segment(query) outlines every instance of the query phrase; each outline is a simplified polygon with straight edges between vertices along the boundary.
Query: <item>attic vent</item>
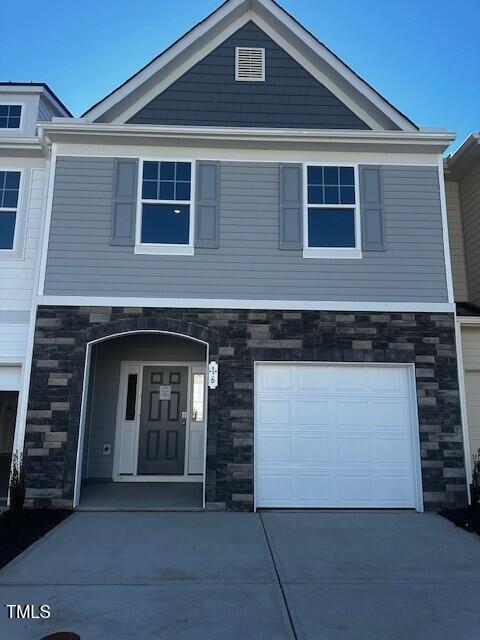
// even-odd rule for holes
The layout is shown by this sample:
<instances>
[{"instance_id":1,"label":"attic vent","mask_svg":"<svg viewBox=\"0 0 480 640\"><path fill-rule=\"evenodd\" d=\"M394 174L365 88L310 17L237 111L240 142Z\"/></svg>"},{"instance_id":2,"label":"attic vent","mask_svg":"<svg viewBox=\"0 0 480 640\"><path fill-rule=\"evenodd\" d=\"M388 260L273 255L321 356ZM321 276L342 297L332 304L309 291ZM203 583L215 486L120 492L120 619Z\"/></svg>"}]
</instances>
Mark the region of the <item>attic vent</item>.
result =
<instances>
[{"instance_id":1,"label":"attic vent","mask_svg":"<svg viewBox=\"0 0 480 640\"><path fill-rule=\"evenodd\" d=\"M235 77L236 81L265 81L265 48L258 48L236 47L236 72Z\"/></svg>"}]
</instances>

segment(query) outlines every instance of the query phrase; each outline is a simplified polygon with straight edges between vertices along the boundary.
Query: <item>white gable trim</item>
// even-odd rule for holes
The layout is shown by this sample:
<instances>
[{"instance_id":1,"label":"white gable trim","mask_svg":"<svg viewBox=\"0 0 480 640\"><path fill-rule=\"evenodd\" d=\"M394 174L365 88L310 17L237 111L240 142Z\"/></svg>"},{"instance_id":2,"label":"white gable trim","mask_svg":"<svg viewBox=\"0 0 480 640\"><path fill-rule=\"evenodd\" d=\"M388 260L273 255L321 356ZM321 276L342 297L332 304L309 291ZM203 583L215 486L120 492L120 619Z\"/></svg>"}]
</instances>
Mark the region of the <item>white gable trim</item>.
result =
<instances>
[{"instance_id":1,"label":"white gable trim","mask_svg":"<svg viewBox=\"0 0 480 640\"><path fill-rule=\"evenodd\" d=\"M331 51L314 37L274 1L270 0L255 0L280 21L286 25L294 34L302 40L318 55L322 58L354 87L376 106L381 111L404 131L416 131L417 129L410 120L403 115L366 82L344 63Z\"/></svg>"},{"instance_id":2,"label":"white gable trim","mask_svg":"<svg viewBox=\"0 0 480 640\"><path fill-rule=\"evenodd\" d=\"M221 34L209 40L207 44L194 54L184 63L175 67L172 71L134 103L127 108L119 115L111 120L112 123L119 124L125 123L154 99L158 95L162 93L196 64L205 58L227 39L251 20L254 18L252 12L248 12L224 29ZM87 116L88 121L93 121L90 113Z\"/></svg>"},{"instance_id":3,"label":"white gable trim","mask_svg":"<svg viewBox=\"0 0 480 640\"><path fill-rule=\"evenodd\" d=\"M112 119L112 123L119 124L124 124L132 117L148 104L158 95L162 93L192 67L206 57L239 29L249 22L253 22L271 38L318 81L330 91L347 107L373 130L380 130L384 128L379 121L375 119L363 109L323 73L281 36L265 21L250 10L245 15L238 19L227 29L215 38L209 41L207 45L197 52L183 64L177 67L157 84L118 116ZM413 126L410 130L416 130Z\"/></svg>"},{"instance_id":4,"label":"white gable trim","mask_svg":"<svg viewBox=\"0 0 480 640\"><path fill-rule=\"evenodd\" d=\"M384 128L373 116L360 107L314 65L310 63L264 19L269 15L283 24L285 28L307 45L314 53L320 57L354 89L359 92L387 118L405 131L414 131L418 129L412 123L322 44L272 0L228 0L227 2L124 84L119 87L85 114L85 120L89 122L95 121L130 95L170 63L182 52L223 21L233 18L231 24L222 28L221 33L210 39L208 43L148 91L138 100L112 119L112 123L124 123L155 97L163 91L195 64L206 56L251 19L293 57L298 62L370 127L377 130Z\"/></svg>"},{"instance_id":5,"label":"white gable trim","mask_svg":"<svg viewBox=\"0 0 480 640\"><path fill-rule=\"evenodd\" d=\"M152 76L163 68L174 59L179 54L223 20L229 16L234 10L246 4L245 0L230 0L220 7L205 20L200 23L159 56L153 60L125 83L113 91L113 92L84 114L86 120L91 122L95 121L110 109L139 87Z\"/></svg>"}]
</instances>

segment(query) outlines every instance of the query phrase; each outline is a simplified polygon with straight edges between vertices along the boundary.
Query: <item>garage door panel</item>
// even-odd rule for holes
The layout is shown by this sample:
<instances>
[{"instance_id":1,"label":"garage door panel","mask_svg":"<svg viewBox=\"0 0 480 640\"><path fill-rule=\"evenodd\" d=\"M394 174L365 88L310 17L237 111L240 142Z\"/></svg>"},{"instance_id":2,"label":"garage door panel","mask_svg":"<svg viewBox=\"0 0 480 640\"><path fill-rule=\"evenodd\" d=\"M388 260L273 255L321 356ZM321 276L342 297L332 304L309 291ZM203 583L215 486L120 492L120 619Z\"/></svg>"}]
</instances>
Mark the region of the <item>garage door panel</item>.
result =
<instances>
[{"instance_id":1,"label":"garage door panel","mask_svg":"<svg viewBox=\"0 0 480 640\"><path fill-rule=\"evenodd\" d=\"M409 404L405 400L401 401L393 401L371 400L372 416L375 426L384 428L391 427L393 432L394 429L399 429L403 432L410 427L411 419L411 413Z\"/></svg>"},{"instance_id":2,"label":"garage door panel","mask_svg":"<svg viewBox=\"0 0 480 640\"><path fill-rule=\"evenodd\" d=\"M264 465L273 465L277 466L280 463L290 463L292 459L291 444L291 436L287 433L285 436L279 435L264 436L257 438L256 454L262 461Z\"/></svg>"},{"instance_id":3,"label":"garage door panel","mask_svg":"<svg viewBox=\"0 0 480 640\"><path fill-rule=\"evenodd\" d=\"M281 365L270 365L268 371L264 368L258 368L256 372L256 385L258 392L282 390L290 390L292 387L292 380L294 373L292 368Z\"/></svg>"},{"instance_id":4,"label":"garage door panel","mask_svg":"<svg viewBox=\"0 0 480 640\"><path fill-rule=\"evenodd\" d=\"M356 430L368 427L371 423L369 403L368 400L353 400L346 398L342 398L341 402L338 402L338 398L332 401L335 402L336 412L336 425L339 427L350 427Z\"/></svg>"},{"instance_id":5,"label":"garage door panel","mask_svg":"<svg viewBox=\"0 0 480 640\"><path fill-rule=\"evenodd\" d=\"M302 463L326 463L332 458L332 443L330 437L315 436L313 437L306 434L292 438L292 460Z\"/></svg>"},{"instance_id":6,"label":"garage door panel","mask_svg":"<svg viewBox=\"0 0 480 640\"><path fill-rule=\"evenodd\" d=\"M332 419L332 410L335 406L331 407L329 402L330 401L312 398L310 399L291 400L294 406L293 416L296 424L301 426L306 425L310 425L314 428L320 429L323 426L330 426Z\"/></svg>"},{"instance_id":7,"label":"garage door panel","mask_svg":"<svg viewBox=\"0 0 480 640\"><path fill-rule=\"evenodd\" d=\"M268 427L270 425L278 426L290 424L291 419L290 412L290 402L285 400L265 398L259 405L258 410L258 422Z\"/></svg>"},{"instance_id":8,"label":"garage door panel","mask_svg":"<svg viewBox=\"0 0 480 640\"><path fill-rule=\"evenodd\" d=\"M341 506L345 506L366 505L371 504L373 497L373 490L374 484L373 479L370 475L350 472L342 475L338 478L339 496L339 502Z\"/></svg>"},{"instance_id":9,"label":"garage door panel","mask_svg":"<svg viewBox=\"0 0 480 640\"><path fill-rule=\"evenodd\" d=\"M297 392L308 391L314 390L321 393L327 393L330 391L332 383L332 379L327 372L330 368L326 367L323 371L317 367L309 365L300 365L292 367L295 373L295 386L294 390Z\"/></svg>"},{"instance_id":10,"label":"garage door panel","mask_svg":"<svg viewBox=\"0 0 480 640\"><path fill-rule=\"evenodd\" d=\"M290 474L281 473L279 469L277 473L273 471L268 474L263 474L259 477L257 477L257 491L264 495L268 495L270 506L288 506L294 494L293 489L293 480Z\"/></svg>"},{"instance_id":11,"label":"garage door panel","mask_svg":"<svg viewBox=\"0 0 480 640\"><path fill-rule=\"evenodd\" d=\"M393 438L379 437L376 443L376 462L385 464L394 465L411 464L412 452L411 441L407 438Z\"/></svg>"},{"instance_id":12,"label":"garage door panel","mask_svg":"<svg viewBox=\"0 0 480 640\"><path fill-rule=\"evenodd\" d=\"M368 365L319 365L272 365L272 381L269 373L271 365L257 365L256 384L256 445L255 453L257 506L269 507L416 507L416 471L412 415L408 370L404 367L376 367ZM288 373L281 372L282 366Z\"/></svg>"},{"instance_id":13,"label":"garage door panel","mask_svg":"<svg viewBox=\"0 0 480 640\"><path fill-rule=\"evenodd\" d=\"M328 505L334 488L334 479L331 474L314 472L309 473L299 472L294 483L294 499L302 506L317 506Z\"/></svg>"},{"instance_id":14,"label":"garage door panel","mask_svg":"<svg viewBox=\"0 0 480 640\"><path fill-rule=\"evenodd\" d=\"M388 506L410 506L411 496L411 488L409 479L404 477L404 475L379 475L377 485L379 500Z\"/></svg>"},{"instance_id":15,"label":"garage door panel","mask_svg":"<svg viewBox=\"0 0 480 640\"><path fill-rule=\"evenodd\" d=\"M335 441L337 452L337 459L339 463L347 464L370 463L373 461L372 443L370 438L338 437Z\"/></svg>"},{"instance_id":16,"label":"garage door panel","mask_svg":"<svg viewBox=\"0 0 480 640\"><path fill-rule=\"evenodd\" d=\"M405 375L405 370L394 367L370 367L370 392L376 396L386 396L408 398L409 394L408 376Z\"/></svg>"}]
</instances>

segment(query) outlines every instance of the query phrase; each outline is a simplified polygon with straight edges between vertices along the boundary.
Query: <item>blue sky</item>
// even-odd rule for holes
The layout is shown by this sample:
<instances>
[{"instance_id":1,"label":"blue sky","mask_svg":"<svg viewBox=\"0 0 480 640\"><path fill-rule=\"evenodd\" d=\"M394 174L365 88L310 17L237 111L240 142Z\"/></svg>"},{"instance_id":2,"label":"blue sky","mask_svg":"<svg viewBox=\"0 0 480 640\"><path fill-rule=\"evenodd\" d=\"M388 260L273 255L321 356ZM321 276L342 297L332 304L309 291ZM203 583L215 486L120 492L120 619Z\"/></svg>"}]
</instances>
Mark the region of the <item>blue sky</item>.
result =
<instances>
[{"instance_id":1,"label":"blue sky","mask_svg":"<svg viewBox=\"0 0 480 640\"><path fill-rule=\"evenodd\" d=\"M459 134L454 148L471 132L480 130L480 39L478 35L480 20L480 2L476 0L410 0L406 2L398 0L280 0L281 4L340 57L396 106L419 125L445 127ZM219 5L219 0L178 0L174 2L162 0L87 0L67 6L62 0L51 0L40 8L34 0L22 0L2 4L2 24L15 26L2 30L2 54L0 58L0 79L18 81L46 81L77 116L123 81Z\"/></svg>"}]
</instances>

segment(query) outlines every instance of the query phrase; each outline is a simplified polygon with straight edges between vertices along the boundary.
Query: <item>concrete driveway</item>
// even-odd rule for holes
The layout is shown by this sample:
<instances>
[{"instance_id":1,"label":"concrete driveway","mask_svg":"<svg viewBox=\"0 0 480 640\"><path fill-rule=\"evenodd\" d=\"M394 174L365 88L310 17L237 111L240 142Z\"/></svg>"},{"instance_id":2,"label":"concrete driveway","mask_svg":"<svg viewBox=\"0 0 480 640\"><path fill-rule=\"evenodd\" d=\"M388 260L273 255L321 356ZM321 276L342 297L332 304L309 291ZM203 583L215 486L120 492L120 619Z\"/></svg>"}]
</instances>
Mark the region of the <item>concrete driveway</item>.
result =
<instances>
[{"instance_id":1,"label":"concrete driveway","mask_svg":"<svg viewBox=\"0 0 480 640\"><path fill-rule=\"evenodd\" d=\"M83 640L171 639L178 640L226 639L383 640L405 638L412 640L437 640L476 637L480 623L480 539L429 513L279 513L247 514L201 513L77 513L0 572L0 604L49 604L53 615L48 620L8 620L5 607L0 610L0 636L13 640L40 640L44 635L63 630L77 632Z\"/></svg>"}]
</instances>

